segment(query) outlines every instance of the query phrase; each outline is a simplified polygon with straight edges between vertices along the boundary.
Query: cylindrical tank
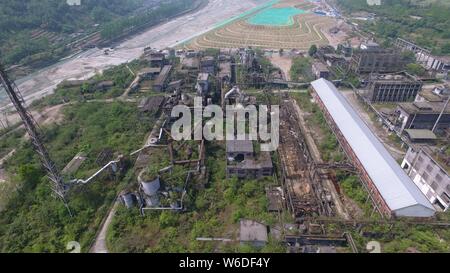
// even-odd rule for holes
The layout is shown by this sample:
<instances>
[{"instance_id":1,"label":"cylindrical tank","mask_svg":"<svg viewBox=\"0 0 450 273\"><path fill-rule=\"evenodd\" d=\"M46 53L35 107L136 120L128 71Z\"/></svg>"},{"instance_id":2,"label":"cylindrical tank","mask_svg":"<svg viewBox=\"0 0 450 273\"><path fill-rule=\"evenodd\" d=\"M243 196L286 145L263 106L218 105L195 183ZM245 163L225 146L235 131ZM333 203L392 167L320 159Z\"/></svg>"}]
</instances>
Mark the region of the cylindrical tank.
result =
<instances>
[{"instance_id":1,"label":"cylindrical tank","mask_svg":"<svg viewBox=\"0 0 450 273\"><path fill-rule=\"evenodd\" d=\"M152 195L154 196L149 196L145 198L145 202L147 207L156 207L160 206L160 202L159 197L158 195Z\"/></svg>"},{"instance_id":2,"label":"cylindrical tank","mask_svg":"<svg viewBox=\"0 0 450 273\"><path fill-rule=\"evenodd\" d=\"M159 177L151 181L144 181L142 178L143 175L145 171L142 171L138 177L138 181L142 186L142 188L144 192L147 196L153 196L157 194L160 188L160 181Z\"/></svg>"},{"instance_id":3,"label":"cylindrical tank","mask_svg":"<svg viewBox=\"0 0 450 273\"><path fill-rule=\"evenodd\" d=\"M121 195L121 198L125 206L129 209L133 207L134 206L134 202L135 198L134 194L130 193L126 193L126 194Z\"/></svg>"},{"instance_id":4,"label":"cylindrical tank","mask_svg":"<svg viewBox=\"0 0 450 273\"><path fill-rule=\"evenodd\" d=\"M173 201L170 205L171 209L175 210L179 209L179 205L178 201Z\"/></svg>"}]
</instances>

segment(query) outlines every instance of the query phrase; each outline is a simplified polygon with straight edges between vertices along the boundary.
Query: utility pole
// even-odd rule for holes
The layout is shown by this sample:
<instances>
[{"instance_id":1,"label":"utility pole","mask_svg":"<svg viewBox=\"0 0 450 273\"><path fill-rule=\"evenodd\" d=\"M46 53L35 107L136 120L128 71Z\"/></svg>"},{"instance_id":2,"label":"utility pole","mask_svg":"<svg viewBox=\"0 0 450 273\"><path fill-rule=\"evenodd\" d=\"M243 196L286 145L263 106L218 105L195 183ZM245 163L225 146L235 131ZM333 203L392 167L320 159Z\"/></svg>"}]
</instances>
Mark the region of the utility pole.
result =
<instances>
[{"instance_id":1,"label":"utility pole","mask_svg":"<svg viewBox=\"0 0 450 273\"><path fill-rule=\"evenodd\" d=\"M449 97L444 105L442 110L432 130L433 134L435 130L436 129L439 122L445 112L448 105L450 101L450 95Z\"/></svg>"},{"instance_id":2,"label":"utility pole","mask_svg":"<svg viewBox=\"0 0 450 273\"><path fill-rule=\"evenodd\" d=\"M6 91L10 99L17 111L32 142L35 151L38 155L42 164L46 171L48 177L51 181L51 187L56 196L62 200L67 208L71 217L72 215L65 198L66 189L61 175L51 159L47 150L42 141L42 134L37 123L31 114L26 109L24 100L17 87L14 82L11 82L1 64L0 65L0 80Z\"/></svg>"}]
</instances>

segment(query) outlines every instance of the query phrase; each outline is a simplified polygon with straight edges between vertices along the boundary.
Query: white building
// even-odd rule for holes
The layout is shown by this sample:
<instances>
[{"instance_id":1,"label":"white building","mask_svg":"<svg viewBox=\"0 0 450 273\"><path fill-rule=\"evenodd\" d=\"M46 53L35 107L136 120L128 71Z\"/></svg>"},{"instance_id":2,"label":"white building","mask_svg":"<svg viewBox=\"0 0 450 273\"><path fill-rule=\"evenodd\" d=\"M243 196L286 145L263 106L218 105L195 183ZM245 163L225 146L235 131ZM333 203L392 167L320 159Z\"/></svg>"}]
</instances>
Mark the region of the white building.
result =
<instances>
[{"instance_id":1,"label":"white building","mask_svg":"<svg viewBox=\"0 0 450 273\"><path fill-rule=\"evenodd\" d=\"M409 148L409 149L402 163L401 167L407 172L410 177L432 204L438 205L440 207L445 211L449 210L450 202L450 179L449 175L441 165L433 159L429 152L421 148Z\"/></svg>"}]
</instances>

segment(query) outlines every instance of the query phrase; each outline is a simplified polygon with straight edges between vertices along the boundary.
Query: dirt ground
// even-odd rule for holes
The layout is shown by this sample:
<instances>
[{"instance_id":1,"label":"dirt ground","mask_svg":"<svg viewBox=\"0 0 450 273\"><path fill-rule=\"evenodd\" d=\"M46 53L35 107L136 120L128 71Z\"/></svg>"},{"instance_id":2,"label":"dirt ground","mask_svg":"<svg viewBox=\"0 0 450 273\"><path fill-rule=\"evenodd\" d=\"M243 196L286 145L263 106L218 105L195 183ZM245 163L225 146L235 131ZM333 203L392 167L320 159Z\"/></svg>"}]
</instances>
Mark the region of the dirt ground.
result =
<instances>
[{"instance_id":1,"label":"dirt ground","mask_svg":"<svg viewBox=\"0 0 450 273\"><path fill-rule=\"evenodd\" d=\"M403 159L406 154L406 151L398 149L392 142L388 137L388 134L386 130L382 128L379 124L375 124L370 117L366 110L362 107L361 103L357 100L356 95L350 90L346 90L341 93L346 97L346 98L359 115L370 129L377 137L381 141L385 147L396 160Z\"/></svg>"},{"instance_id":2,"label":"dirt ground","mask_svg":"<svg viewBox=\"0 0 450 273\"><path fill-rule=\"evenodd\" d=\"M284 76L287 81L290 81L290 71L292 64L292 58L287 56L280 56L280 54L272 54L272 55L269 59L274 66L279 68L283 72Z\"/></svg>"}]
</instances>

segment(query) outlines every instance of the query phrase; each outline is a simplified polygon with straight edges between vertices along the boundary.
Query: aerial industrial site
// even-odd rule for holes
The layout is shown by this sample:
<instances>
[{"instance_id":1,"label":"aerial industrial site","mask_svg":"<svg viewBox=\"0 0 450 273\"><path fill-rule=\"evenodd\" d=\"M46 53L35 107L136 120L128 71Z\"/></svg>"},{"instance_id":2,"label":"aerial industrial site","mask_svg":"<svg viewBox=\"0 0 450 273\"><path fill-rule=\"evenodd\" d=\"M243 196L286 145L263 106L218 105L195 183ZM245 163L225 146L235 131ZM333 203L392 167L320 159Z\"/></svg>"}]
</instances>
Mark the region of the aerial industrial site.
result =
<instances>
[{"instance_id":1,"label":"aerial industrial site","mask_svg":"<svg viewBox=\"0 0 450 273\"><path fill-rule=\"evenodd\" d=\"M0 227L0 253L291 253L450 253L450 38L450 5L445 1L405 1L399 6L391 1L342 0L188 0L141 0L113 1L107 4L61 0L68 15L42 18L29 1L9 0L0 10ZM9 25L3 18L17 16L20 5L26 19ZM400 10L404 17L398 26L395 13ZM46 10L53 10L52 1L43 1Z\"/></svg>"}]
</instances>

